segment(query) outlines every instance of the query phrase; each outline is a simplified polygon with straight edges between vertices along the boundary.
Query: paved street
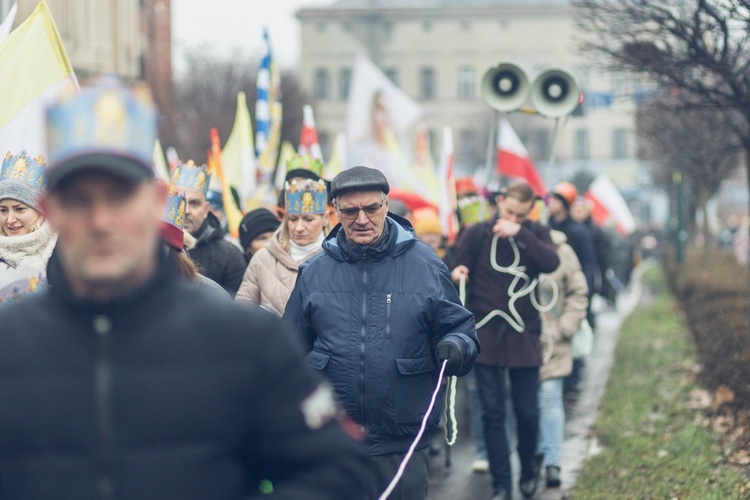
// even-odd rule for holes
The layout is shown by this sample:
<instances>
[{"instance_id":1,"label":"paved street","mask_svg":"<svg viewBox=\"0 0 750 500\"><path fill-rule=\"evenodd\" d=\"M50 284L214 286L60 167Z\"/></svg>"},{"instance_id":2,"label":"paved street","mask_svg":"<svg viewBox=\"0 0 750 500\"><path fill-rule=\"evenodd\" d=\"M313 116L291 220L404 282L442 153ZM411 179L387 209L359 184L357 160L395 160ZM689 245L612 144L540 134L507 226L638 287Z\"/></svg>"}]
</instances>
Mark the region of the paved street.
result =
<instances>
[{"instance_id":1,"label":"paved street","mask_svg":"<svg viewBox=\"0 0 750 500\"><path fill-rule=\"evenodd\" d=\"M575 482L585 458L596 450L596 439L590 432L597 416L598 406L605 388L621 323L637 304L640 297L638 273L633 276L633 289L618 300L617 308L604 309L599 314L594 350L587 360L579 393L573 397L566 397L566 416L565 439L562 451L562 488L545 490L542 482L535 498L543 500L554 500L565 498L567 491ZM446 466L445 452L433 456L431 463L431 480L428 500L483 500L492 497L490 474L472 473L473 447L467 424L468 420L462 388L459 388L458 408L459 436L455 446L450 449L450 466ZM522 499L515 478L514 499ZM516 476L520 470L514 453L513 469Z\"/></svg>"}]
</instances>

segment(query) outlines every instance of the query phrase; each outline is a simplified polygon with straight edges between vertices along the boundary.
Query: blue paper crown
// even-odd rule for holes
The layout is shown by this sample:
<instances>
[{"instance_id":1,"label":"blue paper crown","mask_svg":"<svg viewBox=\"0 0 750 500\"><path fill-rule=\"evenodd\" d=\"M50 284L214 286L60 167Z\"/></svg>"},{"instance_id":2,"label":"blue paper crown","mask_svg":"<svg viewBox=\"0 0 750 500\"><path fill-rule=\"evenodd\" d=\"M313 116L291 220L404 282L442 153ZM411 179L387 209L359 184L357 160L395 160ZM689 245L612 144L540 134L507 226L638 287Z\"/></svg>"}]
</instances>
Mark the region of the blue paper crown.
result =
<instances>
[{"instance_id":1,"label":"blue paper crown","mask_svg":"<svg viewBox=\"0 0 750 500\"><path fill-rule=\"evenodd\" d=\"M21 151L18 155L12 155L9 151L4 158L0 172L0 182L9 181L20 182L36 189L41 192L45 190L47 183L47 173L46 162L43 156L39 156L35 159L30 157L26 151Z\"/></svg>"},{"instance_id":2,"label":"blue paper crown","mask_svg":"<svg viewBox=\"0 0 750 500\"><path fill-rule=\"evenodd\" d=\"M175 186L170 184L169 187L167 203L165 211L162 217L162 220L182 230L184 227L184 221L186 209L186 194Z\"/></svg>"},{"instance_id":3,"label":"blue paper crown","mask_svg":"<svg viewBox=\"0 0 750 500\"><path fill-rule=\"evenodd\" d=\"M137 84L128 89L117 77L108 76L100 79L93 85L84 89L78 94L68 95L47 111L47 134L49 163L52 169L59 164L76 157L96 154L113 155L131 159L151 168L153 150L156 137L156 115L150 92L145 84Z\"/></svg>"},{"instance_id":4,"label":"blue paper crown","mask_svg":"<svg viewBox=\"0 0 750 500\"><path fill-rule=\"evenodd\" d=\"M487 220L491 217L492 213L489 203L486 199L480 196L467 196L458 200L458 211L461 224L473 224Z\"/></svg>"},{"instance_id":5,"label":"blue paper crown","mask_svg":"<svg viewBox=\"0 0 750 500\"><path fill-rule=\"evenodd\" d=\"M285 182L285 193L286 213L291 214L324 214L327 210L327 194L325 182L322 180L315 181L308 179Z\"/></svg>"},{"instance_id":6,"label":"blue paper crown","mask_svg":"<svg viewBox=\"0 0 750 500\"><path fill-rule=\"evenodd\" d=\"M205 197L208 190L211 176L206 165L196 166L192 159L183 164L179 164L171 171L170 182L179 187L195 189L202 192Z\"/></svg>"}]
</instances>

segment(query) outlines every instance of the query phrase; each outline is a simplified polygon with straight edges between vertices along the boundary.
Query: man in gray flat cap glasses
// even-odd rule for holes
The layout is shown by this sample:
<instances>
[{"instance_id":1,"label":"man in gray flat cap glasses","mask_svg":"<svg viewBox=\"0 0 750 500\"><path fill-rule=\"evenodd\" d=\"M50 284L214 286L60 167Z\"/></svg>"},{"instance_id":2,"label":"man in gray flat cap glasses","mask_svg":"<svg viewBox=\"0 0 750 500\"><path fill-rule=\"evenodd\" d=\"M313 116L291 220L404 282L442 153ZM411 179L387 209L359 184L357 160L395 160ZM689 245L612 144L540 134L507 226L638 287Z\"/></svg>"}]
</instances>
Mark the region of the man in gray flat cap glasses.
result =
<instances>
[{"instance_id":1,"label":"man in gray flat cap glasses","mask_svg":"<svg viewBox=\"0 0 750 500\"><path fill-rule=\"evenodd\" d=\"M420 428L422 417L426 413L443 361L447 361L446 375L463 375L469 372L479 350L473 315L462 306L447 268L430 247L418 241L408 221L387 212L389 185L383 173L376 169L358 166L340 172L332 181L331 191L339 223L323 242L323 252L302 265L283 318L298 334L304 345L309 363L329 377L339 400L350 417L360 426L365 438L365 452L374 458L381 472L393 477ZM420 440L399 484L390 498L425 498L428 484L429 433L425 433ZM428 419L428 430L436 428L442 411L438 403ZM375 499L380 492L370 492Z\"/></svg>"}]
</instances>

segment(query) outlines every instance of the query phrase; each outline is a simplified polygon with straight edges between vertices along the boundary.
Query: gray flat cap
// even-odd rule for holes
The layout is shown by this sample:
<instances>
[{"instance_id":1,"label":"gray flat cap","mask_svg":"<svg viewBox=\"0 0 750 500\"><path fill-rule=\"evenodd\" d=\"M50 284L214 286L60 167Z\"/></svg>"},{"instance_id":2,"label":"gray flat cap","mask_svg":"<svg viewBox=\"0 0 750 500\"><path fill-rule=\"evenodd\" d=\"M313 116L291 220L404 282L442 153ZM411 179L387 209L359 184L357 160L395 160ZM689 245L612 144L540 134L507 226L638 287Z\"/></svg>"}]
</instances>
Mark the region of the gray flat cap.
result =
<instances>
[{"instance_id":1,"label":"gray flat cap","mask_svg":"<svg viewBox=\"0 0 750 500\"><path fill-rule=\"evenodd\" d=\"M389 185L385 176L380 170L363 166L356 166L351 168L344 170L335 176L331 183L331 196L334 198L346 192L353 191L381 191L388 195L389 189Z\"/></svg>"}]
</instances>

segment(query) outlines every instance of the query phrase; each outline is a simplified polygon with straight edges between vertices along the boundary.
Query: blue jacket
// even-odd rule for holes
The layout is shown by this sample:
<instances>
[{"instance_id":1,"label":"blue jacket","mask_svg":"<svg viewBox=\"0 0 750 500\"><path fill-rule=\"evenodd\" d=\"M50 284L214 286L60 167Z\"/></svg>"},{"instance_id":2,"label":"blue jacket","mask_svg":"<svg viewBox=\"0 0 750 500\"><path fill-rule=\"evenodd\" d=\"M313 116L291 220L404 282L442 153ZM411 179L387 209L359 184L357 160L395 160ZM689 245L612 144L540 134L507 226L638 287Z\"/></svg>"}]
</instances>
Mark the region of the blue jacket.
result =
<instances>
[{"instance_id":1,"label":"blue jacket","mask_svg":"<svg viewBox=\"0 0 750 500\"><path fill-rule=\"evenodd\" d=\"M417 240L411 228L404 227L389 216L387 220L389 235L384 241L372 246L353 246L346 239L339 224L323 242L323 252L301 266L295 287L287 305L284 318L298 333L304 344L311 365L325 373L333 384L337 397L350 417L362 426L366 436L366 453L373 455L406 452L417 434L438 380L439 369L435 352L439 341L447 340L459 346L465 361L461 375L468 372L478 352L474 316L461 304L447 268L432 249ZM439 422L441 405L437 403L430 418L430 429ZM428 444L426 432L418 447L424 447Z\"/></svg>"}]
</instances>

